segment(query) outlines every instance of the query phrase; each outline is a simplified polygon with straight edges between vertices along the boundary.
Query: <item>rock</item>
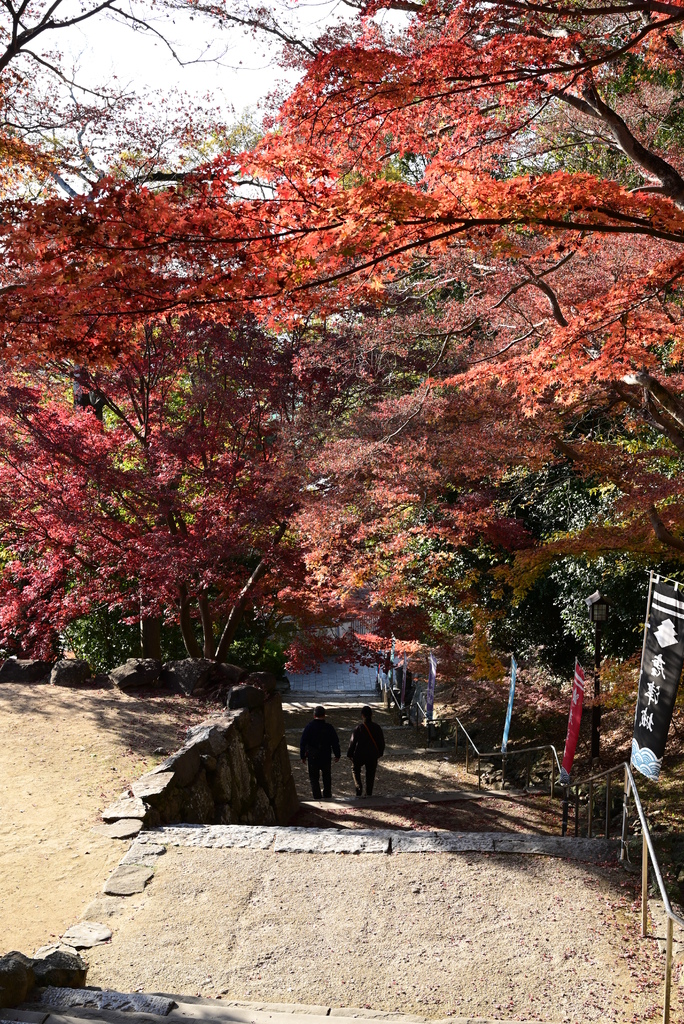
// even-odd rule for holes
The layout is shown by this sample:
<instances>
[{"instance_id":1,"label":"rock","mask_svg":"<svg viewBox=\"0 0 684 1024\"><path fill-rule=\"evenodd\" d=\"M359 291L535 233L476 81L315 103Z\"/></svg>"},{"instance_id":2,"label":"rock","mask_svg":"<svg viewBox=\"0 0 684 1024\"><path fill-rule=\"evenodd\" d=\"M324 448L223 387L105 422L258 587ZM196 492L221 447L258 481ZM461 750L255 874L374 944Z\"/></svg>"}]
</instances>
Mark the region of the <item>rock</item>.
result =
<instances>
[{"instance_id":1,"label":"rock","mask_svg":"<svg viewBox=\"0 0 684 1024\"><path fill-rule=\"evenodd\" d=\"M162 667L160 676L162 684L173 692L183 694L188 696L192 695L196 688L201 689L208 680L214 663L207 659L196 659L189 658L165 663Z\"/></svg>"},{"instance_id":2,"label":"rock","mask_svg":"<svg viewBox=\"0 0 684 1024\"><path fill-rule=\"evenodd\" d=\"M232 774L230 758L227 753L222 755L218 758L217 765L211 784L212 795L214 800L217 805L230 805L232 793ZM234 823L226 820L224 823Z\"/></svg>"},{"instance_id":3,"label":"rock","mask_svg":"<svg viewBox=\"0 0 684 1024\"><path fill-rule=\"evenodd\" d=\"M265 697L265 692L257 687L241 684L232 688L227 695L227 704L228 708L233 709L247 708L251 710L261 707L264 703Z\"/></svg>"},{"instance_id":4,"label":"rock","mask_svg":"<svg viewBox=\"0 0 684 1024\"><path fill-rule=\"evenodd\" d=\"M48 680L54 662L25 659L9 658L0 666L0 683L7 682L34 683Z\"/></svg>"},{"instance_id":5,"label":"rock","mask_svg":"<svg viewBox=\"0 0 684 1024\"><path fill-rule=\"evenodd\" d=\"M134 837L141 831L142 825L142 819L137 819L125 818L113 822L110 824L95 826L93 831L112 839L126 839Z\"/></svg>"},{"instance_id":6,"label":"rock","mask_svg":"<svg viewBox=\"0 0 684 1024\"><path fill-rule=\"evenodd\" d=\"M111 896L101 896L91 902L84 910L84 920L99 919L112 917L121 911L121 902L119 898Z\"/></svg>"},{"instance_id":7,"label":"rock","mask_svg":"<svg viewBox=\"0 0 684 1024\"><path fill-rule=\"evenodd\" d=\"M68 687L81 685L89 680L91 675L90 667L86 661L77 659L61 659L54 664L51 671L49 680L52 685L66 686Z\"/></svg>"},{"instance_id":8,"label":"rock","mask_svg":"<svg viewBox=\"0 0 684 1024\"><path fill-rule=\"evenodd\" d=\"M163 802L163 799L168 789L174 782L174 772L170 771L169 772L147 773L133 783L131 787L134 797L143 799L154 806Z\"/></svg>"},{"instance_id":9,"label":"rock","mask_svg":"<svg viewBox=\"0 0 684 1024\"><path fill-rule=\"evenodd\" d=\"M266 701L264 708L264 713L266 744L269 750L274 751L283 739L285 732L285 724L282 706L282 700L279 694L275 693Z\"/></svg>"},{"instance_id":10,"label":"rock","mask_svg":"<svg viewBox=\"0 0 684 1024\"><path fill-rule=\"evenodd\" d=\"M142 892L146 884L153 877L154 873L150 867L136 864L118 866L106 881L103 890L106 894L118 896L126 896Z\"/></svg>"},{"instance_id":11,"label":"rock","mask_svg":"<svg viewBox=\"0 0 684 1024\"><path fill-rule=\"evenodd\" d=\"M33 960L33 967L36 985L43 987L50 986L73 988L81 988L85 986L88 964L78 955L59 950L42 958Z\"/></svg>"},{"instance_id":12,"label":"rock","mask_svg":"<svg viewBox=\"0 0 684 1024\"><path fill-rule=\"evenodd\" d=\"M299 808L299 803L290 764L286 741L284 737L273 752L273 768L272 772L275 789L275 795L273 799L273 804L278 825L286 825Z\"/></svg>"},{"instance_id":13,"label":"rock","mask_svg":"<svg viewBox=\"0 0 684 1024\"><path fill-rule=\"evenodd\" d=\"M250 756L258 784L267 794L270 800L274 800L276 789L273 770L273 764L272 753L266 748L262 746L253 751L250 751Z\"/></svg>"},{"instance_id":14,"label":"rock","mask_svg":"<svg viewBox=\"0 0 684 1024\"><path fill-rule=\"evenodd\" d=\"M253 672L246 676L244 680L244 684L256 686L268 694L276 692L277 688L277 682L276 678L272 673L260 671L258 672Z\"/></svg>"},{"instance_id":15,"label":"rock","mask_svg":"<svg viewBox=\"0 0 684 1024\"><path fill-rule=\"evenodd\" d=\"M112 931L106 926L96 922L85 920L71 926L62 936L62 942L76 949L90 948L108 941L112 936Z\"/></svg>"},{"instance_id":16,"label":"rock","mask_svg":"<svg viewBox=\"0 0 684 1024\"><path fill-rule=\"evenodd\" d=\"M275 813L266 793L261 787L257 787L256 796L253 806L244 817L245 823L249 825L276 825L276 819Z\"/></svg>"},{"instance_id":17,"label":"rock","mask_svg":"<svg viewBox=\"0 0 684 1024\"><path fill-rule=\"evenodd\" d=\"M290 693L291 687L289 679L285 675L277 680L276 687L278 692L282 694Z\"/></svg>"},{"instance_id":18,"label":"rock","mask_svg":"<svg viewBox=\"0 0 684 1024\"><path fill-rule=\"evenodd\" d=\"M242 682L248 674L247 670L243 669L242 667L225 663L220 663L215 666L215 674L216 678L226 682L230 686L235 686Z\"/></svg>"},{"instance_id":19,"label":"rock","mask_svg":"<svg viewBox=\"0 0 684 1024\"><path fill-rule=\"evenodd\" d=\"M162 845L151 843L144 843L135 841L120 862L120 864L142 864L148 866L154 866L158 858L166 853L166 847Z\"/></svg>"},{"instance_id":20,"label":"rock","mask_svg":"<svg viewBox=\"0 0 684 1024\"><path fill-rule=\"evenodd\" d=\"M232 783L230 800L233 812L240 815L250 809L256 790L256 777L251 763L247 757L244 746L237 734L232 734L230 744L227 753Z\"/></svg>"},{"instance_id":21,"label":"rock","mask_svg":"<svg viewBox=\"0 0 684 1024\"><path fill-rule=\"evenodd\" d=\"M211 754L217 758L227 749L228 743L227 733L234 725L232 718L210 723L203 723L187 730L186 745L195 745L201 754Z\"/></svg>"},{"instance_id":22,"label":"rock","mask_svg":"<svg viewBox=\"0 0 684 1024\"><path fill-rule=\"evenodd\" d=\"M215 808L213 796L208 784L205 771L201 770L193 784L181 792L181 806L182 820L187 823L196 824L213 823L215 816Z\"/></svg>"},{"instance_id":23,"label":"rock","mask_svg":"<svg viewBox=\"0 0 684 1024\"><path fill-rule=\"evenodd\" d=\"M122 797L116 802L105 809L102 813L102 817L105 822L109 822L116 821L120 819L139 819L144 820L147 814L148 809L144 802L139 797Z\"/></svg>"},{"instance_id":24,"label":"rock","mask_svg":"<svg viewBox=\"0 0 684 1024\"><path fill-rule=\"evenodd\" d=\"M160 679L161 667L161 662L148 658L131 658L110 672L110 679L119 689L124 690L133 688L158 685Z\"/></svg>"},{"instance_id":25,"label":"rock","mask_svg":"<svg viewBox=\"0 0 684 1024\"><path fill-rule=\"evenodd\" d=\"M25 1000L28 993L34 986L35 980L32 959L17 951L12 951L0 958L0 1008L7 1008L16 1006Z\"/></svg>"},{"instance_id":26,"label":"rock","mask_svg":"<svg viewBox=\"0 0 684 1024\"><path fill-rule=\"evenodd\" d=\"M160 774L173 771L175 786L184 787L192 783L199 771L201 766L199 746L192 743L186 744L147 774Z\"/></svg>"},{"instance_id":27,"label":"rock","mask_svg":"<svg viewBox=\"0 0 684 1024\"><path fill-rule=\"evenodd\" d=\"M265 722L263 711L255 709L242 717L240 721L240 729L245 745L248 750L258 747L262 744L264 738Z\"/></svg>"}]
</instances>

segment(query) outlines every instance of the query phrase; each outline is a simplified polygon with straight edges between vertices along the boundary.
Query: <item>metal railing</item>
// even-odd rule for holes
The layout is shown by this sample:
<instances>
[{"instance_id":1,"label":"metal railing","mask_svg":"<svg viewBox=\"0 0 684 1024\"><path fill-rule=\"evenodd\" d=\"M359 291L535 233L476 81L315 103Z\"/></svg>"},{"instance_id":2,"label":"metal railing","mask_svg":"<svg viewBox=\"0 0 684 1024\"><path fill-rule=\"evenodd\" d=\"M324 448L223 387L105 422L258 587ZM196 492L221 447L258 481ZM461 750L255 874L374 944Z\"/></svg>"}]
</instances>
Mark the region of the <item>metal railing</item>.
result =
<instances>
[{"instance_id":1,"label":"metal railing","mask_svg":"<svg viewBox=\"0 0 684 1024\"><path fill-rule=\"evenodd\" d=\"M605 836L609 839L610 825L611 791L610 780L612 775L624 771L622 822L620 845L620 861L628 859L627 819L629 798L633 796L635 807L642 827L642 862L641 883L642 887L641 912L641 930L643 938L648 936L648 880L649 858L658 886L667 920L666 931L666 952L663 1013L663 1024L669 1024L671 998L673 931L675 922L684 930L684 919L672 910L648 825L631 768L626 761L610 769L591 776L566 788L576 790L576 835L579 794L580 787L589 787L588 820L587 835L592 836L594 783L606 778Z\"/></svg>"},{"instance_id":2,"label":"metal railing","mask_svg":"<svg viewBox=\"0 0 684 1024\"><path fill-rule=\"evenodd\" d=\"M553 744L540 745L504 751L480 751L458 716L452 716L456 724L455 737L455 746L458 751L458 741L459 729L464 733L466 740L466 772L469 772L469 755L471 747L477 760L478 790L481 790L481 763L483 759L502 758L502 789L504 788L505 780L506 763L508 758L526 754L527 760L526 770L527 774L527 787L529 788L531 764L530 757L533 753L550 752L551 771L550 791L552 798L555 794L556 767L560 776L560 763L556 749Z\"/></svg>"}]
</instances>

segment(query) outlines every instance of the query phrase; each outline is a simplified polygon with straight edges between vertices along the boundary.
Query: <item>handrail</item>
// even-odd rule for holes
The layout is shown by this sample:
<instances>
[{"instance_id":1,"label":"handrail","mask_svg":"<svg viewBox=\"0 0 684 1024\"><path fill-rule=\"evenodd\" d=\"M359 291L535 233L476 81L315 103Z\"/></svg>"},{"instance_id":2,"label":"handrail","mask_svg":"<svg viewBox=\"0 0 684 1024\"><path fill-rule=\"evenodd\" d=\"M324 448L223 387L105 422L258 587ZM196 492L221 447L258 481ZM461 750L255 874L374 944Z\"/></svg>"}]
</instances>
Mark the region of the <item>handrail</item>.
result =
<instances>
[{"instance_id":1,"label":"handrail","mask_svg":"<svg viewBox=\"0 0 684 1024\"><path fill-rule=\"evenodd\" d=\"M457 722L456 737L456 748L458 744L458 727L462 730L478 761L478 789L481 789L481 760L496 757L503 758L503 767L504 777L502 784L505 780L505 759L509 756L547 751L552 753L551 770L551 793L553 797L555 788L554 767L554 759L560 776L561 766L557 751L553 744L549 744L525 747L503 751L480 751L460 719L454 715L453 719ZM468 771L468 747L466 747L466 771Z\"/></svg>"}]
</instances>

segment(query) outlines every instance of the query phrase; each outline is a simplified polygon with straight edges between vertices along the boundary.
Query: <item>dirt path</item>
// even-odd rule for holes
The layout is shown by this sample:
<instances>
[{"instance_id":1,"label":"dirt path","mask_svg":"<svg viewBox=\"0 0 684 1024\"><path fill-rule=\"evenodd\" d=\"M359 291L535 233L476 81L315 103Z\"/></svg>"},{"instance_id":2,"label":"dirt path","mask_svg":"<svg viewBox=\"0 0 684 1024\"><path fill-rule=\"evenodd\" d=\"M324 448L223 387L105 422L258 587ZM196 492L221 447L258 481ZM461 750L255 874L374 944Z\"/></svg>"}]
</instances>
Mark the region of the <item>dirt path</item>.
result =
<instances>
[{"instance_id":1,"label":"dirt path","mask_svg":"<svg viewBox=\"0 0 684 1024\"><path fill-rule=\"evenodd\" d=\"M0 687L0 845L0 872L2 895L0 902L0 953L17 948L29 954L79 919L86 904L98 894L125 847L91 831L104 807L156 759L152 753L158 747L176 748L188 723L203 718L207 710L197 703L166 697L143 699L127 696L114 689L68 689L50 686L3 683Z\"/></svg>"},{"instance_id":2,"label":"dirt path","mask_svg":"<svg viewBox=\"0 0 684 1024\"><path fill-rule=\"evenodd\" d=\"M653 940L640 940L631 883L616 867L603 868L538 857L453 855L285 854L252 850L170 848L159 860L154 879L144 894L121 902L121 910L107 920L114 932L113 944L91 950L89 982L129 991L137 989L278 1002L329 1004L418 1013L435 1018L450 1015L578 1022L651 1020L659 1016L663 961ZM673 1021L682 1019L678 992L674 992Z\"/></svg>"}]
</instances>

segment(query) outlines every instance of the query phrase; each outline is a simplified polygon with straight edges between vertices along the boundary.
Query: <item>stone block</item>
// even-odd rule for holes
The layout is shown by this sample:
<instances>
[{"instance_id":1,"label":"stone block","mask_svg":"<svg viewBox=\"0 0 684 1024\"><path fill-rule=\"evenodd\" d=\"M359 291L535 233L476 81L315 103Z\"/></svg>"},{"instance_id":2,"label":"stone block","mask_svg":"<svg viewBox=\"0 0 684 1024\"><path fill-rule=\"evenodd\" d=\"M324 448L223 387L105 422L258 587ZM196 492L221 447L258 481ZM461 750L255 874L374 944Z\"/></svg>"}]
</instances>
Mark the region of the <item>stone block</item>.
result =
<instances>
[{"instance_id":1,"label":"stone block","mask_svg":"<svg viewBox=\"0 0 684 1024\"><path fill-rule=\"evenodd\" d=\"M146 773L130 786L135 797L143 799L154 806L162 803L169 787L173 785L175 777L174 772Z\"/></svg>"},{"instance_id":2,"label":"stone block","mask_svg":"<svg viewBox=\"0 0 684 1024\"><path fill-rule=\"evenodd\" d=\"M90 667L86 661L77 659L61 659L54 664L51 671L49 680L52 685L66 686L69 687L82 685L90 679L91 675Z\"/></svg>"},{"instance_id":3,"label":"stone block","mask_svg":"<svg viewBox=\"0 0 684 1024\"><path fill-rule=\"evenodd\" d=\"M201 767L200 754L200 747L191 743L185 745L153 769L149 774L159 774L173 771L175 784L178 787L184 787L189 785L193 782Z\"/></svg>"},{"instance_id":4,"label":"stone block","mask_svg":"<svg viewBox=\"0 0 684 1024\"><path fill-rule=\"evenodd\" d=\"M227 734L230 729L235 727L232 720L220 721L202 724L189 728L186 735L186 746L194 745L201 754L210 754L216 757L220 756L227 748L228 744Z\"/></svg>"},{"instance_id":5,"label":"stone block","mask_svg":"<svg viewBox=\"0 0 684 1024\"><path fill-rule=\"evenodd\" d=\"M43 987L51 986L71 988L81 988L85 986L88 965L79 955L61 951L56 951L41 959L34 959L33 964L36 985Z\"/></svg>"},{"instance_id":6,"label":"stone block","mask_svg":"<svg viewBox=\"0 0 684 1024\"><path fill-rule=\"evenodd\" d=\"M0 958L0 1008L7 1008L14 1007L23 1002L34 985L35 979L32 959L17 951L12 951Z\"/></svg>"},{"instance_id":7,"label":"stone block","mask_svg":"<svg viewBox=\"0 0 684 1024\"><path fill-rule=\"evenodd\" d=\"M231 689L227 696L227 707L232 710L234 709L247 708L251 710L262 707L264 703L265 697L264 691L254 686L250 686L243 684L239 684Z\"/></svg>"},{"instance_id":8,"label":"stone block","mask_svg":"<svg viewBox=\"0 0 684 1024\"><path fill-rule=\"evenodd\" d=\"M121 819L139 819L144 820L148 809L143 800L138 797L122 797L103 811L102 815L104 822L112 822Z\"/></svg>"},{"instance_id":9,"label":"stone block","mask_svg":"<svg viewBox=\"0 0 684 1024\"><path fill-rule=\"evenodd\" d=\"M258 784L267 794L270 800L274 798L276 790L273 772L273 761L272 754L266 747L262 746L250 752L250 756L253 766Z\"/></svg>"},{"instance_id":10,"label":"stone block","mask_svg":"<svg viewBox=\"0 0 684 1024\"><path fill-rule=\"evenodd\" d=\"M215 806L213 796L208 784L205 771L201 770L192 785L180 791L182 821L193 824L213 823L215 816Z\"/></svg>"},{"instance_id":11,"label":"stone block","mask_svg":"<svg viewBox=\"0 0 684 1024\"><path fill-rule=\"evenodd\" d=\"M76 949L92 948L92 947L106 942L112 938L112 930L103 924L86 920L71 926L62 936L62 942Z\"/></svg>"},{"instance_id":12,"label":"stone block","mask_svg":"<svg viewBox=\"0 0 684 1024\"><path fill-rule=\"evenodd\" d=\"M273 803L277 825L286 825L296 813L299 807L299 801L294 780L291 775L282 786L278 787Z\"/></svg>"},{"instance_id":13,"label":"stone block","mask_svg":"<svg viewBox=\"0 0 684 1024\"><path fill-rule=\"evenodd\" d=\"M258 671L250 673L245 677L244 682L249 685L257 686L268 694L276 692L277 688L277 681L275 675L269 672Z\"/></svg>"},{"instance_id":14,"label":"stone block","mask_svg":"<svg viewBox=\"0 0 684 1024\"><path fill-rule=\"evenodd\" d=\"M110 680L120 689L125 690L139 687L154 686L160 682L161 662L147 658L131 658L110 672Z\"/></svg>"},{"instance_id":15,"label":"stone block","mask_svg":"<svg viewBox=\"0 0 684 1024\"><path fill-rule=\"evenodd\" d=\"M196 659L188 658L169 662L162 666L160 678L163 685L173 692L191 696L196 689L200 689L206 684L212 670L214 663L207 659Z\"/></svg>"},{"instance_id":16,"label":"stone block","mask_svg":"<svg viewBox=\"0 0 684 1024\"><path fill-rule=\"evenodd\" d=\"M237 815L235 815L230 804L228 802L223 804L217 804L215 811L215 819L218 824L223 825L230 825L237 824Z\"/></svg>"},{"instance_id":17,"label":"stone block","mask_svg":"<svg viewBox=\"0 0 684 1024\"><path fill-rule=\"evenodd\" d=\"M142 819L120 819L109 824L96 826L92 830L109 838L122 840L134 837L142 830Z\"/></svg>"},{"instance_id":18,"label":"stone block","mask_svg":"<svg viewBox=\"0 0 684 1024\"><path fill-rule=\"evenodd\" d=\"M8 658L0 668L0 683L7 682L34 683L48 680L54 662L26 659Z\"/></svg>"},{"instance_id":19,"label":"stone block","mask_svg":"<svg viewBox=\"0 0 684 1024\"><path fill-rule=\"evenodd\" d=\"M240 721L240 729L245 746L249 750L258 747L262 744L264 737L265 724L264 711L255 709L242 717Z\"/></svg>"},{"instance_id":20,"label":"stone block","mask_svg":"<svg viewBox=\"0 0 684 1024\"><path fill-rule=\"evenodd\" d=\"M149 866L131 864L118 866L106 881L103 890L105 894L117 896L127 896L142 892L155 873ZM47 984L55 984L53 981Z\"/></svg>"},{"instance_id":21,"label":"stone block","mask_svg":"<svg viewBox=\"0 0 684 1024\"><path fill-rule=\"evenodd\" d=\"M220 756L217 761L217 766L211 782L212 797L217 805L230 804L232 796L232 773L230 759L227 753Z\"/></svg>"},{"instance_id":22,"label":"stone block","mask_svg":"<svg viewBox=\"0 0 684 1024\"><path fill-rule=\"evenodd\" d=\"M257 787L255 800L251 808L242 817L243 823L249 825L266 825L268 826L276 824L276 816L273 808L266 793L261 787Z\"/></svg>"},{"instance_id":23,"label":"stone block","mask_svg":"<svg viewBox=\"0 0 684 1024\"><path fill-rule=\"evenodd\" d=\"M279 694L273 693L266 702L264 706L264 713L266 744L269 750L274 751L284 738L285 732L285 724L282 706L282 700Z\"/></svg>"},{"instance_id":24,"label":"stone block","mask_svg":"<svg viewBox=\"0 0 684 1024\"><path fill-rule=\"evenodd\" d=\"M215 665L213 674L216 679L223 681L230 686L235 686L242 682L248 674L247 670L243 669L242 667L226 663L219 663Z\"/></svg>"}]
</instances>

